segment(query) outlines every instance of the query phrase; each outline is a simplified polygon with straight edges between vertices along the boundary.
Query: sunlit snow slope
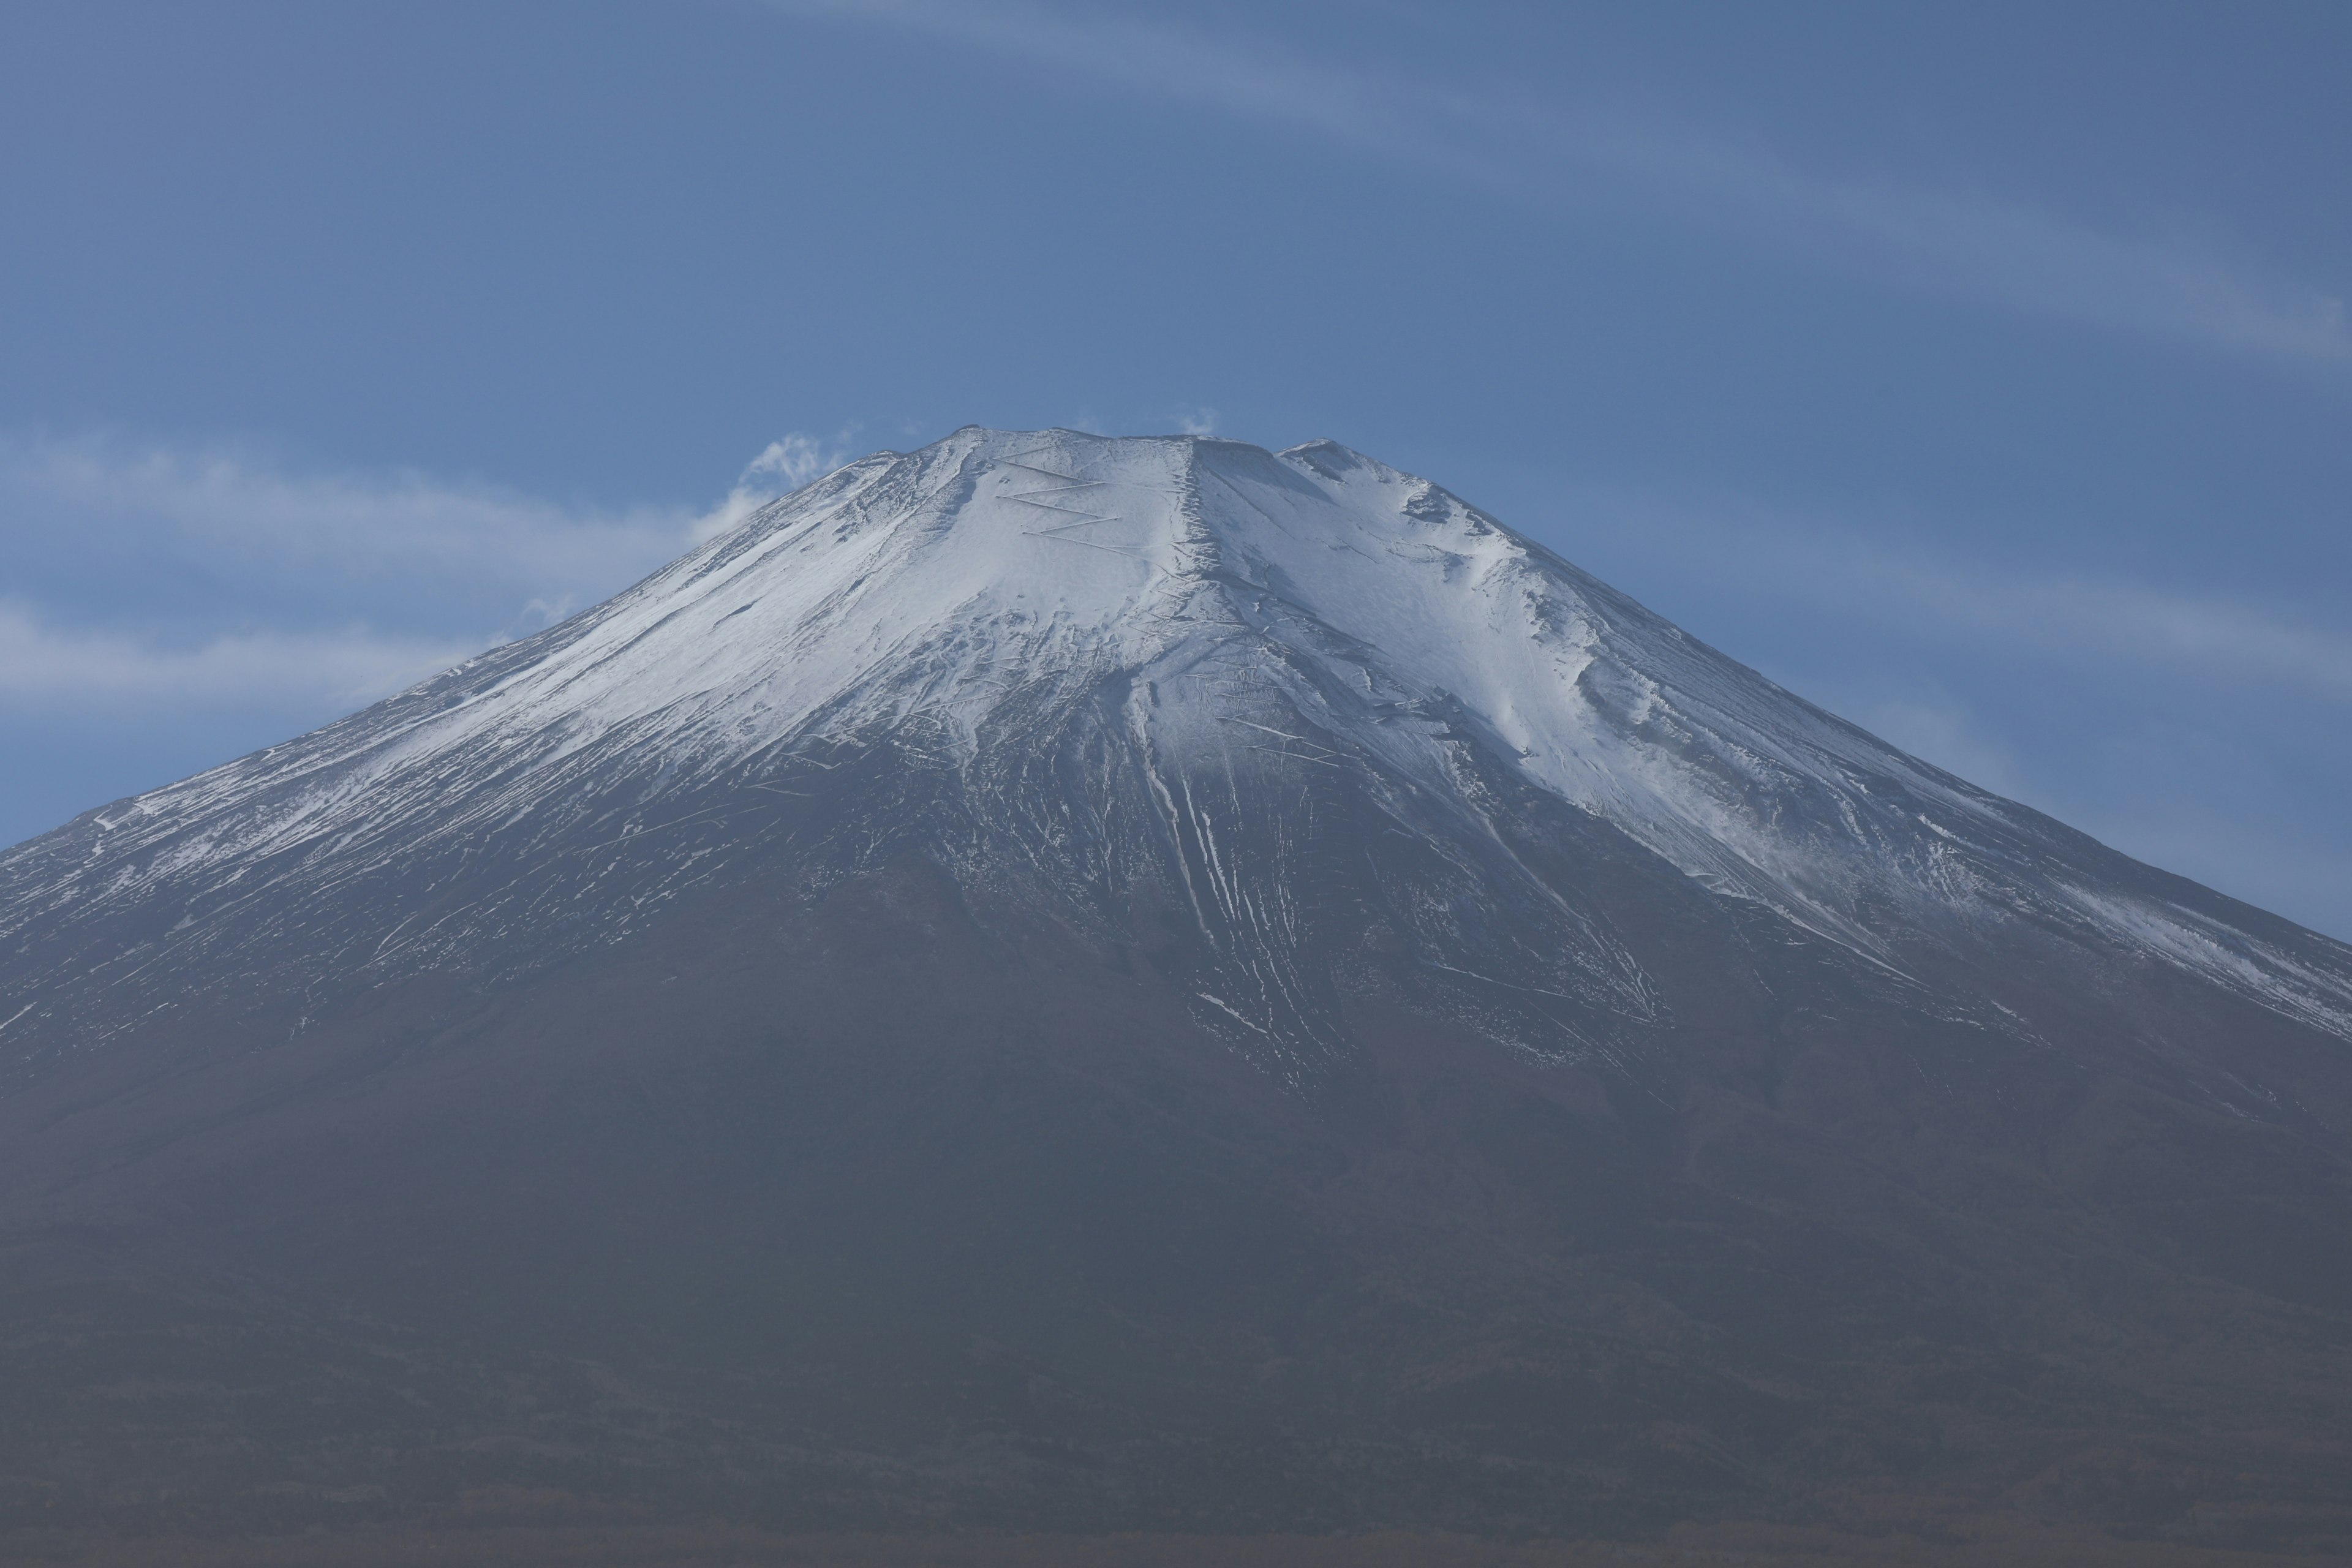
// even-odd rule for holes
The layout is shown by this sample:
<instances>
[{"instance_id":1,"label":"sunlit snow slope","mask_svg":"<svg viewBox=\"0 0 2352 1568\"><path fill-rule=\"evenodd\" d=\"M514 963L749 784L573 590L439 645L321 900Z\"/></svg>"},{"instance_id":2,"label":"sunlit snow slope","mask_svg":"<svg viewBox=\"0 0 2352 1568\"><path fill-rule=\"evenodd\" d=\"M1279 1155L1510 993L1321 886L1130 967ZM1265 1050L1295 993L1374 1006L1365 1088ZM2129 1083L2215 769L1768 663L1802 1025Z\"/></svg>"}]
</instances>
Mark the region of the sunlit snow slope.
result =
<instances>
[{"instance_id":1,"label":"sunlit snow slope","mask_svg":"<svg viewBox=\"0 0 2352 1568\"><path fill-rule=\"evenodd\" d=\"M2341 946L2148 869L1902 753L1783 691L1434 486L1323 441L1276 454L1232 441L965 430L914 454L877 453L807 487L599 607L311 735L99 812L0 856L0 1042L75 1051L186 1005L192 986L305 996L435 964L493 972L623 936L695 888L760 874L822 881L912 850L950 868L967 886L1117 943L1146 923L1171 931L1201 1020L1289 1077L1348 1044L1337 955L1370 941L1405 952L1443 1005L1530 1051L1610 1054L1662 1004L1600 897L1541 851L1571 824L1605 825L1729 904L1835 950L1889 986L1930 991L1933 959L2039 945L2116 974L2140 967L2196 977L2319 1030L2352 1037L2352 961ZM2033 1026L1984 994L1948 1006L2030 1037Z\"/></svg>"}]
</instances>

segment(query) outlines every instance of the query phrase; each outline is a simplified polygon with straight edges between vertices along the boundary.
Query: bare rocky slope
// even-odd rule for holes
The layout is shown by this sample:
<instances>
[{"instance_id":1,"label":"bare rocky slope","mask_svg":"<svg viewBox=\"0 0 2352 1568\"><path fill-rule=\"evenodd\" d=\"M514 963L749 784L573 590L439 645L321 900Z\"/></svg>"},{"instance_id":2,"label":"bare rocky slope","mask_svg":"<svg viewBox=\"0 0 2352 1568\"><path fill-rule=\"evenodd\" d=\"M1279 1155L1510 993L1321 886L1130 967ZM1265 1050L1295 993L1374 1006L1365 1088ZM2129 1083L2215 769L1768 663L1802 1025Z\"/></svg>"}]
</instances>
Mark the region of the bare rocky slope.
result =
<instances>
[{"instance_id":1,"label":"bare rocky slope","mask_svg":"<svg viewBox=\"0 0 2352 1568\"><path fill-rule=\"evenodd\" d=\"M13 1526L235 1527L442 1518L469 1497L530 1496L578 1517L735 1517L773 1525L1638 1530L1683 1516L1806 1517L1862 1493L1944 1497L2160 1533L2312 1545L2352 1534L2346 1395L2352 1289L2352 950L2152 868L1885 746L1723 657L1443 490L1340 447L975 431L843 468L601 606L330 727L0 853L0 1299L13 1416L0 1430L0 1510Z\"/></svg>"}]
</instances>

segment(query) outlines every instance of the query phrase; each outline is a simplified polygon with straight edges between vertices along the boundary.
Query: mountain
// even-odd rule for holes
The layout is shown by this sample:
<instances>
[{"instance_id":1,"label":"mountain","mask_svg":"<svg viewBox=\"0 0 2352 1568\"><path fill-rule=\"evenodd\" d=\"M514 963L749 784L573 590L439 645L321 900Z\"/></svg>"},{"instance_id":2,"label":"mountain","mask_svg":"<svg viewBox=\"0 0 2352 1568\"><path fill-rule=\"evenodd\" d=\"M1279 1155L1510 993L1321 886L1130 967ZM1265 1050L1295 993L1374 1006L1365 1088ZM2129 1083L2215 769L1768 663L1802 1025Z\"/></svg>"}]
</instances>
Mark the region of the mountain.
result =
<instances>
[{"instance_id":1,"label":"mountain","mask_svg":"<svg viewBox=\"0 0 2352 1568\"><path fill-rule=\"evenodd\" d=\"M83 817L0 856L0 1314L19 1412L0 1437L0 1520L138 1527L418 1520L486 1495L545 1498L558 1513L1056 1528L1638 1530L1675 1517L1821 1517L1857 1498L1937 1499L2172 1533L2306 1544L2352 1533L2345 1394L2352 1317L2352 949L2147 867L1906 755L1786 692L1440 489L1341 447L964 430L920 452L867 457L785 498L610 602L303 738Z\"/></svg>"}]
</instances>

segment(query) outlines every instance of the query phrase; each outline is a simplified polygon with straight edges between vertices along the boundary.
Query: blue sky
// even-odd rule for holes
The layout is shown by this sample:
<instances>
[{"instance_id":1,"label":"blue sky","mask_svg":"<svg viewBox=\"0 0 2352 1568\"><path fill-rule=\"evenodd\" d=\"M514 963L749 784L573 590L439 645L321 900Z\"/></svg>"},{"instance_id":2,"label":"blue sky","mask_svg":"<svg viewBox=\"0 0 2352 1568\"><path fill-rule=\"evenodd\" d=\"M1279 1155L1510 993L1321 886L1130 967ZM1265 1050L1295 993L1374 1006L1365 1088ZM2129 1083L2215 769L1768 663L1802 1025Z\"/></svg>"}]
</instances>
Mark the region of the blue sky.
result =
<instances>
[{"instance_id":1,"label":"blue sky","mask_svg":"<svg viewBox=\"0 0 2352 1568\"><path fill-rule=\"evenodd\" d=\"M995 0L166 4L16 0L0 13L0 840L301 731L452 659L602 597L756 500L843 454L919 445L966 422L1142 432L1199 427L1276 446L1327 435L1441 481L1825 707L2136 854L2344 937L2352 929L2352 6L1979 4L1000 4Z\"/></svg>"}]
</instances>

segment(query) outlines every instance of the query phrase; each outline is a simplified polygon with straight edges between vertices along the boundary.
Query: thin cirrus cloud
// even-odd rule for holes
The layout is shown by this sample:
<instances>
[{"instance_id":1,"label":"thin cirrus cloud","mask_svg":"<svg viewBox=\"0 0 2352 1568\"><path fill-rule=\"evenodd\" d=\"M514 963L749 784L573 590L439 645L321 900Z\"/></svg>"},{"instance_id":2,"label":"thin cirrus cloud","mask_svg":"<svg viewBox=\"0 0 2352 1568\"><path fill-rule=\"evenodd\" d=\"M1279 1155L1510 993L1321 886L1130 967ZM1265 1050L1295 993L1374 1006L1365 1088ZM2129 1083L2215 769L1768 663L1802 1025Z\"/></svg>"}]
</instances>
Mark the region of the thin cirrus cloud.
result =
<instances>
[{"instance_id":1,"label":"thin cirrus cloud","mask_svg":"<svg viewBox=\"0 0 2352 1568\"><path fill-rule=\"evenodd\" d=\"M1874 625L1909 637L1932 635L2080 667L2094 663L2166 669L2201 679L2252 682L2330 701L2352 702L2352 633L2300 618L2280 607L2218 595L2200 595L2128 578L2056 569L1990 566L1927 547L1891 542L1853 527L1785 516L1728 499L1675 500L1616 492L1587 491L1563 510L1588 527L1621 539L1647 539L1664 573L1734 587L1786 606Z\"/></svg>"},{"instance_id":2,"label":"thin cirrus cloud","mask_svg":"<svg viewBox=\"0 0 2352 1568\"><path fill-rule=\"evenodd\" d=\"M608 512L577 510L508 489L437 481L426 476L303 473L237 452L23 436L0 439L0 504L15 521L10 598L0 602L0 703L21 710L211 707L327 713L388 695L506 638L531 632L608 595L844 460L842 443L795 434L769 445L715 506ZM36 549L40 535L71 540L63 560L109 563L96 584L46 568Z\"/></svg>"},{"instance_id":3,"label":"thin cirrus cloud","mask_svg":"<svg viewBox=\"0 0 2352 1568\"><path fill-rule=\"evenodd\" d=\"M1943 558L1870 547L1857 539L1801 544L1824 572L1811 586L1789 584L1791 593L1838 600L1868 615L1904 617L1916 628L1923 619L1954 631L2013 647L2178 668L2210 677L2293 687L2318 698L2352 701L2352 637L2328 628L2298 623L2274 609L2217 596L2197 595L2129 581L2063 573L2043 575L1985 572Z\"/></svg>"},{"instance_id":4,"label":"thin cirrus cloud","mask_svg":"<svg viewBox=\"0 0 2352 1568\"><path fill-rule=\"evenodd\" d=\"M279 701L352 706L391 693L462 660L478 649L464 644L378 635L365 628L308 634L262 632L221 635L182 649L117 633L53 625L27 605L0 604L0 700L17 706L75 705L230 704L243 706Z\"/></svg>"},{"instance_id":5,"label":"thin cirrus cloud","mask_svg":"<svg viewBox=\"0 0 2352 1568\"><path fill-rule=\"evenodd\" d=\"M54 517L105 543L143 537L159 544L197 543L235 553L266 552L278 563L299 563L320 573L430 571L436 574L530 584L559 594L598 584L672 547L695 520L672 510L583 516L545 500L492 487L453 484L410 472L388 475L306 474L236 451L21 437L0 443L0 492L18 514Z\"/></svg>"},{"instance_id":6,"label":"thin cirrus cloud","mask_svg":"<svg viewBox=\"0 0 2352 1568\"><path fill-rule=\"evenodd\" d=\"M1605 191L1633 196L1688 223L1733 233L1762 247L1897 286L2214 348L2297 361L2342 361L2352 355L2343 300L2280 277L2212 242L2183 234L2113 232L1990 195L1823 174L1730 140L1633 116L1564 110L1523 98L1287 57L1264 39L1233 41L1133 16L977 0L768 0L779 13L874 25L964 45L1243 118L1283 123L1367 153L1418 165L1545 205L1569 205Z\"/></svg>"}]
</instances>

